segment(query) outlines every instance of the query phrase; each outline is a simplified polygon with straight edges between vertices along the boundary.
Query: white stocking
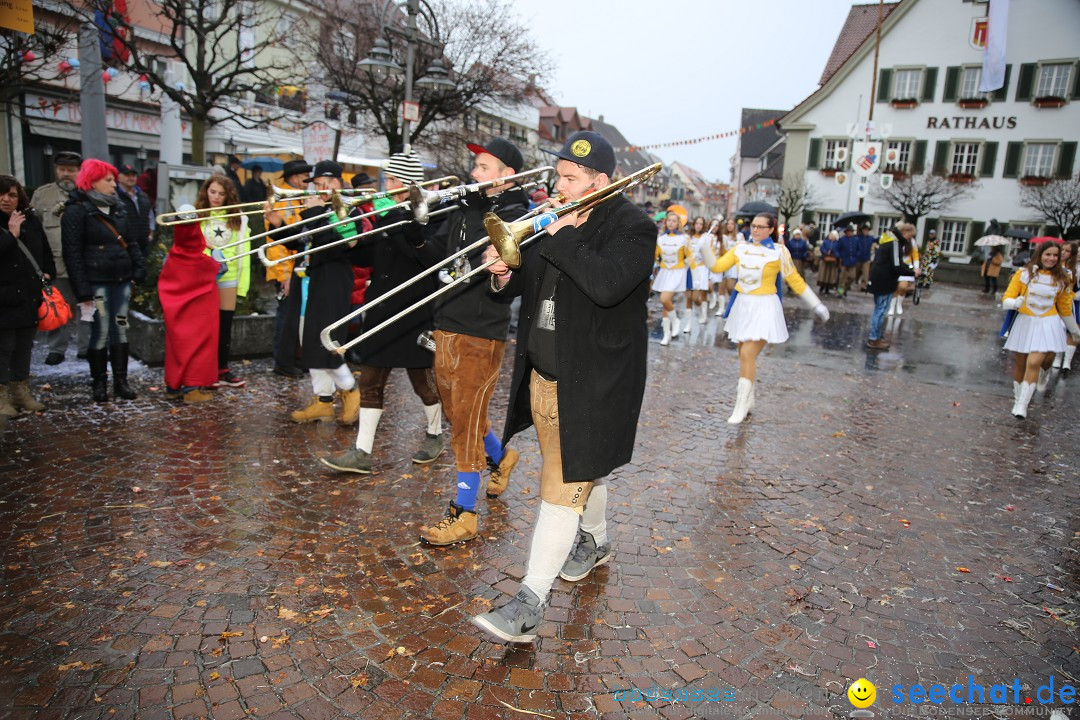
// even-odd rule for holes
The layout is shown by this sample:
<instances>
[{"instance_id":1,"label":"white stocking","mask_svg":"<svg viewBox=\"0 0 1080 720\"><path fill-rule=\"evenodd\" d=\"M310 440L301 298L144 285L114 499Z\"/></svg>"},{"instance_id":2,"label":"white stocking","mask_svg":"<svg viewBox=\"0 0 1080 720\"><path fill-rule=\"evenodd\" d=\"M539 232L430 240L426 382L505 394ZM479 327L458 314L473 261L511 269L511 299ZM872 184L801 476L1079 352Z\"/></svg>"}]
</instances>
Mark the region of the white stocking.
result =
<instances>
[{"instance_id":1,"label":"white stocking","mask_svg":"<svg viewBox=\"0 0 1080 720\"><path fill-rule=\"evenodd\" d=\"M526 575L521 584L527 587L544 603L575 542L580 518L578 511L573 508L553 504L542 500L530 549Z\"/></svg>"},{"instance_id":2,"label":"white stocking","mask_svg":"<svg viewBox=\"0 0 1080 720\"><path fill-rule=\"evenodd\" d=\"M608 498L608 490L605 480L601 479L594 484L585 507L581 523L581 529L592 535L597 546L602 546L608 542L606 516L606 510Z\"/></svg>"},{"instance_id":3,"label":"white stocking","mask_svg":"<svg viewBox=\"0 0 1080 720\"><path fill-rule=\"evenodd\" d=\"M344 391L350 391L354 389L356 385L356 380L347 364L344 363L338 367L328 371L332 376L335 387L339 390Z\"/></svg>"},{"instance_id":4,"label":"white stocking","mask_svg":"<svg viewBox=\"0 0 1080 720\"><path fill-rule=\"evenodd\" d=\"M379 421L383 412L383 409L373 408L365 408L361 407L359 413L359 424L358 433L356 441L356 448L370 454L372 450L374 439Z\"/></svg>"},{"instance_id":5,"label":"white stocking","mask_svg":"<svg viewBox=\"0 0 1080 720\"><path fill-rule=\"evenodd\" d=\"M437 403L429 406L423 406L427 420L427 434L432 435L440 435L442 432L442 418L441 403Z\"/></svg>"}]
</instances>

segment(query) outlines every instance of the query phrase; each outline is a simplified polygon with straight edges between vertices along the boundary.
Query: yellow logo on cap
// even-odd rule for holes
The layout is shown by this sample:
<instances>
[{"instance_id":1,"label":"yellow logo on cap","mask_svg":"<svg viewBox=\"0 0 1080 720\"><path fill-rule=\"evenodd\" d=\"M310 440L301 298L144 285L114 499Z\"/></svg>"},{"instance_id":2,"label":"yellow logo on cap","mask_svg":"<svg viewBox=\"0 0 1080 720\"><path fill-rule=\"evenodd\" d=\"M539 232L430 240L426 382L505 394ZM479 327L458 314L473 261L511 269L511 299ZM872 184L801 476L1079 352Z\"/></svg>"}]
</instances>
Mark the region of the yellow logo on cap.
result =
<instances>
[{"instance_id":1,"label":"yellow logo on cap","mask_svg":"<svg viewBox=\"0 0 1080 720\"><path fill-rule=\"evenodd\" d=\"M574 156L581 158L587 157L591 151L591 145L589 141L585 140L578 140L573 143L571 147L571 151Z\"/></svg>"}]
</instances>

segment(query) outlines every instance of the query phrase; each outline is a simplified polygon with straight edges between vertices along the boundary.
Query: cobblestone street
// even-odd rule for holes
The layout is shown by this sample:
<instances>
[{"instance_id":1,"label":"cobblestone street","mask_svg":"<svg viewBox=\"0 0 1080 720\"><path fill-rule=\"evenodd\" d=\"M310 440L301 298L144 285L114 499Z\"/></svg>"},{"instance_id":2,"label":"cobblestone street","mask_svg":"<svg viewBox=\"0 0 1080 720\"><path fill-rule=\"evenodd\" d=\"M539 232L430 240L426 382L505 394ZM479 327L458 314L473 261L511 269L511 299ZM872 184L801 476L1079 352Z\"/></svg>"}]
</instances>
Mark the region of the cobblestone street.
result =
<instances>
[{"instance_id":1,"label":"cobblestone street","mask_svg":"<svg viewBox=\"0 0 1080 720\"><path fill-rule=\"evenodd\" d=\"M353 443L356 428L290 424L287 414L309 400L310 383L273 376L265 359L237 366L248 387L220 392L212 403L187 407L166 401L160 367L132 372L139 400L93 405L84 362L45 368L36 348L33 386L46 382L47 413L15 419L0 438L0 544L3 554L0 717L21 720L63 718L305 718L548 718L843 717L851 710L846 687L861 676L877 684L876 713L916 717L926 706L892 704L893 685L1022 682L1020 705L1046 683L1077 685L1080 671L1079 493L1080 371L1054 379L1023 421L1011 417L1011 360L996 335L1002 312L973 289L940 286L890 324L895 344L887 354L865 350L871 298L826 299L834 318L824 326L794 300L785 300L792 340L762 354L754 417L742 426L728 426L738 373L737 357L712 316L666 347L650 344L649 379L633 462L610 477L612 561L578 584L557 580L535 647L489 643L467 620L518 590L539 501L539 454L533 430L514 440L523 457L503 497L479 502L481 538L446 550L418 544L418 529L443 515L456 483L449 453L427 468L409 462L423 435L423 412L402 371L393 374L375 448L376 475L336 475L316 459ZM720 689L722 701L633 700L616 690ZM506 362L490 415L499 429L505 416L510 365Z\"/></svg>"}]
</instances>

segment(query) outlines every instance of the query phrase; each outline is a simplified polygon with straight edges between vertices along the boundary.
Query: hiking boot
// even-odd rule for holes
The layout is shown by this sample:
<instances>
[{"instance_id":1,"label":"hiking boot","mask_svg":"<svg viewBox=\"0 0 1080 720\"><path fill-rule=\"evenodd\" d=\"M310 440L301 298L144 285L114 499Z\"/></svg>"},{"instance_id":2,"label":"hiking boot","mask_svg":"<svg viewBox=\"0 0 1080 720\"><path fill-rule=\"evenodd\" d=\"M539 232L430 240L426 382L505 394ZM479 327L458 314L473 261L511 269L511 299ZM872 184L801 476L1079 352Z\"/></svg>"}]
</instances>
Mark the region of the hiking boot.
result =
<instances>
[{"instance_id":1,"label":"hiking boot","mask_svg":"<svg viewBox=\"0 0 1080 720\"><path fill-rule=\"evenodd\" d=\"M30 391L28 381L12 382L9 385L10 402L14 406L16 410L24 410L32 412L39 412L45 410L45 405L34 398Z\"/></svg>"},{"instance_id":2,"label":"hiking boot","mask_svg":"<svg viewBox=\"0 0 1080 720\"><path fill-rule=\"evenodd\" d=\"M507 643L526 643L534 641L537 635L536 630L543 618L544 608L535 594L523 585L514 598L500 608L471 618L471 622L481 629Z\"/></svg>"},{"instance_id":3,"label":"hiking boot","mask_svg":"<svg viewBox=\"0 0 1080 720\"><path fill-rule=\"evenodd\" d=\"M246 380L245 380L234 375L229 369L219 374L219 378L213 385L214 388L224 387L240 388L246 386Z\"/></svg>"},{"instance_id":4,"label":"hiking boot","mask_svg":"<svg viewBox=\"0 0 1080 720\"><path fill-rule=\"evenodd\" d=\"M320 458L320 462L333 469L344 472L351 472L359 474L371 474L371 454L356 448L351 448L337 455Z\"/></svg>"},{"instance_id":5,"label":"hiking boot","mask_svg":"<svg viewBox=\"0 0 1080 720\"><path fill-rule=\"evenodd\" d=\"M506 448L501 463L495 464L492 460L488 460L489 475L486 493L489 499L497 498L507 488L511 473L519 460L519 453L511 448Z\"/></svg>"},{"instance_id":6,"label":"hiking boot","mask_svg":"<svg viewBox=\"0 0 1080 720\"><path fill-rule=\"evenodd\" d=\"M577 541L559 574L562 579L570 581L577 581L585 578L597 567L608 562L612 557L610 541L597 548L593 535L579 528Z\"/></svg>"},{"instance_id":7,"label":"hiking boot","mask_svg":"<svg viewBox=\"0 0 1080 720\"><path fill-rule=\"evenodd\" d=\"M45 364L51 366L58 365L64 362L65 356L63 353L55 352L50 352L47 356L45 360Z\"/></svg>"},{"instance_id":8,"label":"hiking boot","mask_svg":"<svg viewBox=\"0 0 1080 720\"><path fill-rule=\"evenodd\" d=\"M342 403L342 411L339 423L345 425L351 425L356 423L359 417L360 405L360 391L358 387L354 387L351 391L341 391Z\"/></svg>"},{"instance_id":9,"label":"hiking boot","mask_svg":"<svg viewBox=\"0 0 1080 720\"><path fill-rule=\"evenodd\" d=\"M208 392L200 388L195 388L183 394L183 404L196 404L206 402L212 400L214 396L213 393Z\"/></svg>"},{"instance_id":10,"label":"hiking boot","mask_svg":"<svg viewBox=\"0 0 1080 720\"><path fill-rule=\"evenodd\" d=\"M445 452L445 446L443 434L433 435L429 433L425 433L425 438L417 452L412 457L412 462L423 465L432 463Z\"/></svg>"},{"instance_id":11,"label":"hiking boot","mask_svg":"<svg viewBox=\"0 0 1080 720\"><path fill-rule=\"evenodd\" d=\"M10 398L9 385L0 384L0 417L7 418L11 418L16 417L19 413L12 403Z\"/></svg>"},{"instance_id":12,"label":"hiking boot","mask_svg":"<svg viewBox=\"0 0 1080 720\"><path fill-rule=\"evenodd\" d=\"M451 502L445 517L441 521L429 528L425 526L420 535L420 540L427 544L437 546L447 546L467 541L477 537L477 515L475 511L465 509L455 503Z\"/></svg>"},{"instance_id":13,"label":"hiking boot","mask_svg":"<svg viewBox=\"0 0 1080 720\"><path fill-rule=\"evenodd\" d=\"M300 423L331 421L334 419L333 406L333 402L320 400L318 396L314 396L310 405L301 410L295 411L290 416L293 422Z\"/></svg>"},{"instance_id":14,"label":"hiking boot","mask_svg":"<svg viewBox=\"0 0 1080 720\"><path fill-rule=\"evenodd\" d=\"M871 349L882 350L886 350L890 347L890 343L884 339L878 339L876 340L867 340L866 346Z\"/></svg>"}]
</instances>

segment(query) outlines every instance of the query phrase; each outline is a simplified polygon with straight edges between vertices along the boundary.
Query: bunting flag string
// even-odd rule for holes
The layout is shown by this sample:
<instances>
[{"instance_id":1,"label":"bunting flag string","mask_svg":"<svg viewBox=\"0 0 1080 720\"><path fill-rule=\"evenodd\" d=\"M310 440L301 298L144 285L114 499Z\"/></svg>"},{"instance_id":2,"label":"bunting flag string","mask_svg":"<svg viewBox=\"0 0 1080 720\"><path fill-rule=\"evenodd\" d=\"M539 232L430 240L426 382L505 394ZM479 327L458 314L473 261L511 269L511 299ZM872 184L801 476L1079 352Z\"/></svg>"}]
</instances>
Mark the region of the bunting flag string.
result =
<instances>
[{"instance_id":1,"label":"bunting flag string","mask_svg":"<svg viewBox=\"0 0 1080 720\"><path fill-rule=\"evenodd\" d=\"M776 119L771 119L762 122L746 126L739 129L692 139L644 145L633 145L615 148L617 151L632 152L639 150L650 150L692 145L736 136L775 125Z\"/></svg>"}]
</instances>

